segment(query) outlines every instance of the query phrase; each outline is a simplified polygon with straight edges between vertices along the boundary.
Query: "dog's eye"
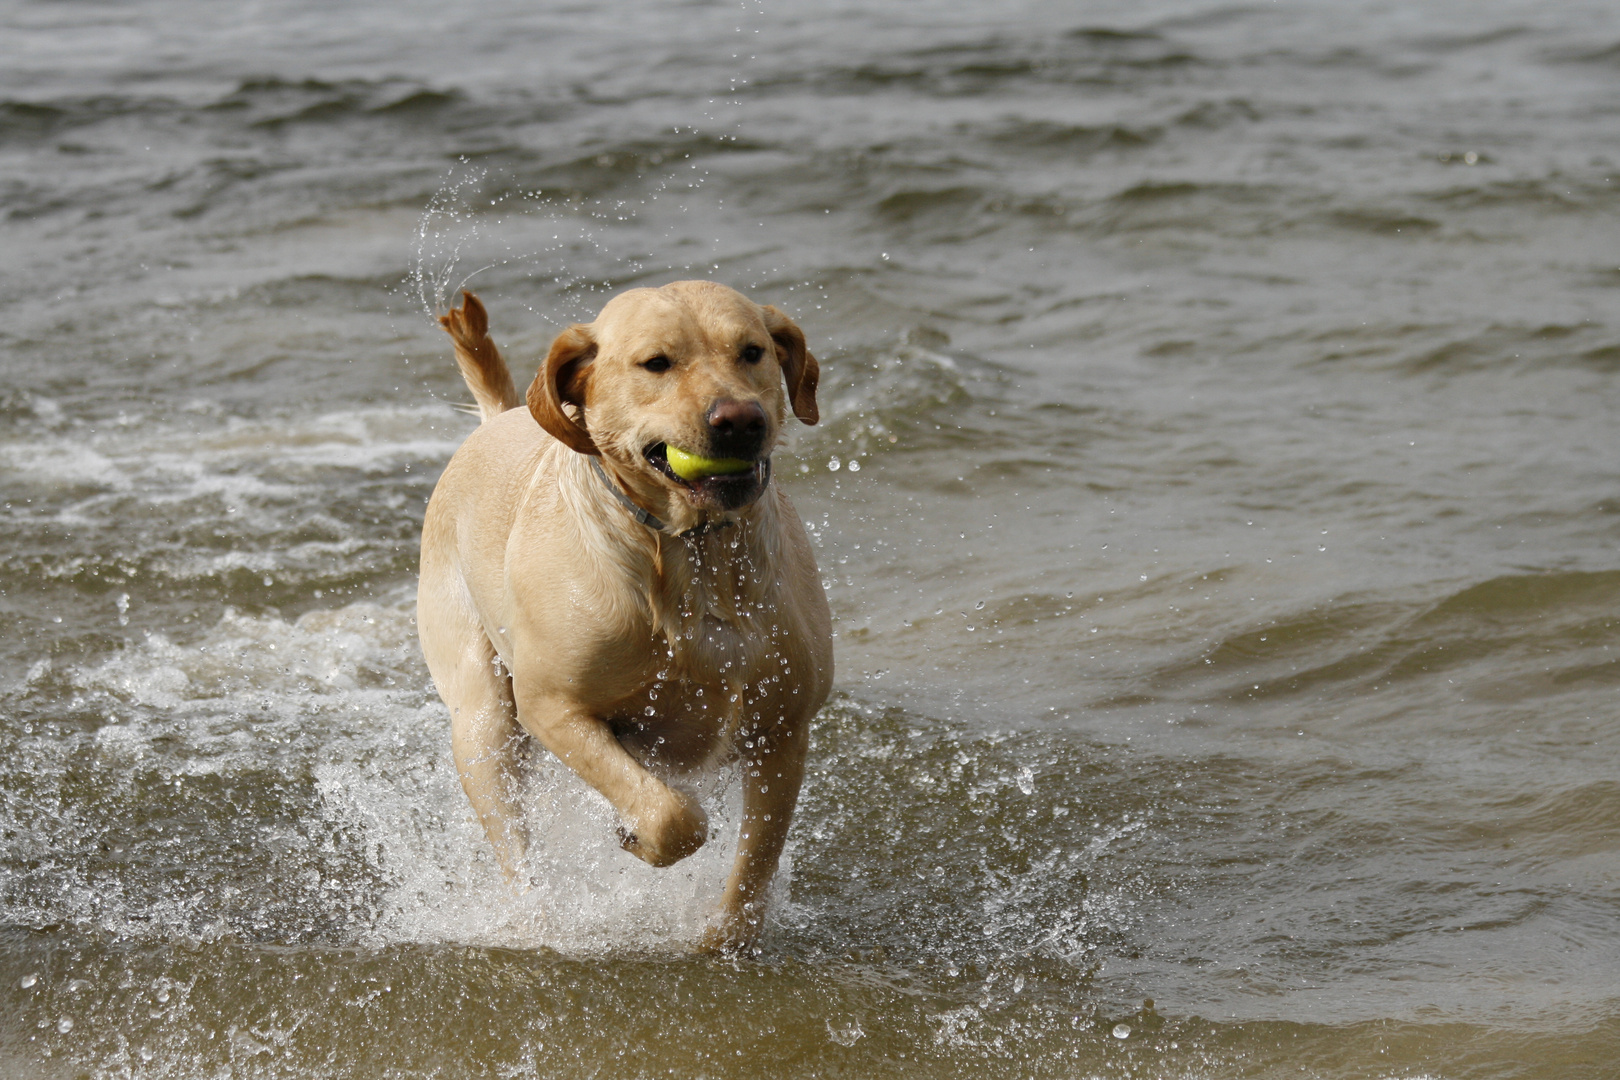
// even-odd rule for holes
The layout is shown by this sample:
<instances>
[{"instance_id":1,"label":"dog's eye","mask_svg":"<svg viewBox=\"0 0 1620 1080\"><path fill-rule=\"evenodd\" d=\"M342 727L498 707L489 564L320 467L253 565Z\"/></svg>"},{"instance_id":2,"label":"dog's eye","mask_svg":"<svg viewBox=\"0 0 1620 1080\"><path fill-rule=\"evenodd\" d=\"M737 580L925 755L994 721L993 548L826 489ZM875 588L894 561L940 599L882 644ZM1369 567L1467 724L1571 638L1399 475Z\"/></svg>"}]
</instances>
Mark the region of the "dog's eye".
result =
<instances>
[{"instance_id":1,"label":"dog's eye","mask_svg":"<svg viewBox=\"0 0 1620 1080\"><path fill-rule=\"evenodd\" d=\"M763 349L760 345L754 344L750 344L743 349L741 356L742 360L749 364L757 363L761 358L763 354Z\"/></svg>"},{"instance_id":2,"label":"dog's eye","mask_svg":"<svg viewBox=\"0 0 1620 1080\"><path fill-rule=\"evenodd\" d=\"M664 355L659 355L643 362L641 366L645 369L651 372L658 373L669 370L672 365L671 361Z\"/></svg>"}]
</instances>

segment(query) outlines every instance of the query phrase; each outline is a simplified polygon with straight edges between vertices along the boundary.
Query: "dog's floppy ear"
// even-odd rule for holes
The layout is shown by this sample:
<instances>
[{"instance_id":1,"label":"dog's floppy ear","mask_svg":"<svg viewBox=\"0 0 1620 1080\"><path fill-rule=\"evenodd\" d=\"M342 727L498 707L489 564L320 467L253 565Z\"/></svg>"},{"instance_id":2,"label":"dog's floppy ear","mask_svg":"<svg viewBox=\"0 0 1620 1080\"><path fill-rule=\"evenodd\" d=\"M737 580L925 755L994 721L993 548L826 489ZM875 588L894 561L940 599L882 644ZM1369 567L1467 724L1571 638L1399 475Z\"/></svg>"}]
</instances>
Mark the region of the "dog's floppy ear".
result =
<instances>
[{"instance_id":1,"label":"dog's floppy ear","mask_svg":"<svg viewBox=\"0 0 1620 1080\"><path fill-rule=\"evenodd\" d=\"M527 402L531 414L544 430L575 451L584 454L599 455L600 451L583 425L584 407L589 374L588 362L597 354L597 344L588 325L574 323L556 337L544 362L527 392ZM563 406L573 405L580 419L576 420Z\"/></svg>"},{"instance_id":2,"label":"dog's floppy ear","mask_svg":"<svg viewBox=\"0 0 1620 1080\"><path fill-rule=\"evenodd\" d=\"M779 364L783 371L794 414L806 425L815 425L819 419L816 391L819 380L819 365L807 348L804 334L793 321L773 306L766 305L761 308L767 329L775 343Z\"/></svg>"}]
</instances>

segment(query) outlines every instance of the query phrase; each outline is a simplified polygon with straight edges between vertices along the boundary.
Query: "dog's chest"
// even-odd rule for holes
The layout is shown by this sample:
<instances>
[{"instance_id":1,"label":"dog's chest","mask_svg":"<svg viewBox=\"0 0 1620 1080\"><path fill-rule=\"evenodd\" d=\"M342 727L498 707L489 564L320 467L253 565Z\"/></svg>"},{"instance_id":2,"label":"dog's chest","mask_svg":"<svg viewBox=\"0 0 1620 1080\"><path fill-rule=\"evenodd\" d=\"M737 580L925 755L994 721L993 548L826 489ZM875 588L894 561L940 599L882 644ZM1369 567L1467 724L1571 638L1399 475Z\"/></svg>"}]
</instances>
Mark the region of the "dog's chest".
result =
<instances>
[{"instance_id":1,"label":"dog's chest","mask_svg":"<svg viewBox=\"0 0 1620 1080\"><path fill-rule=\"evenodd\" d=\"M622 742L645 758L655 758L675 767L693 768L730 754L736 735L747 727L772 724L785 696L791 695L792 647L772 590L742 590L693 574L667 609L652 661L637 690L622 703L612 720Z\"/></svg>"}]
</instances>

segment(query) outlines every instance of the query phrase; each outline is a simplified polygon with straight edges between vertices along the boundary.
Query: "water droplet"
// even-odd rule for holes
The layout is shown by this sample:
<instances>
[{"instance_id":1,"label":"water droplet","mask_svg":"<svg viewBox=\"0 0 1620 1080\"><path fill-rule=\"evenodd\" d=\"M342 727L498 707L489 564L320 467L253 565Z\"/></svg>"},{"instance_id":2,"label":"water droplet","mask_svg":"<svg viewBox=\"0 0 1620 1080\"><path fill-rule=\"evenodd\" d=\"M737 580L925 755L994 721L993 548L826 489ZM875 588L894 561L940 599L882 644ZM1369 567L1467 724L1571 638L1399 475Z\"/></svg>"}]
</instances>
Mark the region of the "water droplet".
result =
<instances>
[{"instance_id":1,"label":"water droplet","mask_svg":"<svg viewBox=\"0 0 1620 1080\"><path fill-rule=\"evenodd\" d=\"M1131 1033L1131 1027L1127 1024L1121 1023L1114 1026L1112 1033L1115 1038L1123 1040L1127 1038Z\"/></svg>"},{"instance_id":2,"label":"water droplet","mask_svg":"<svg viewBox=\"0 0 1620 1080\"><path fill-rule=\"evenodd\" d=\"M167 1003L170 999L170 992L166 987L158 990L155 996L157 1001L160 1003Z\"/></svg>"},{"instance_id":3,"label":"water droplet","mask_svg":"<svg viewBox=\"0 0 1620 1080\"><path fill-rule=\"evenodd\" d=\"M38 981L38 976L34 972L21 977L19 984L22 989L29 989L36 985Z\"/></svg>"},{"instance_id":4,"label":"water droplet","mask_svg":"<svg viewBox=\"0 0 1620 1080\"><path fill-rule=\"evenodd\" d=\"M857 472L861 470L860 461L852 459L848 465L849 472Z\"/></svg>"},{"instance_id":5,"label":"water droplet","mask_svg":"<svg viewBox=\"0 0 1620 1080\"><path fill-rule=\"evenodd\" d=\"M984 601L980 600L975 606L975 610L983 610L986 605Z\"/></svg>"},{"instance_id":6,"label":"water droplet","mask_svg":"<svg viewBox=\"0 0 1620 1080\"><path fill-rule=\"evenodd\" d=\"M1017 785L1020 791L1027 796L1033 794L1035 787L1032 767L1024 766L1020 770L1017 776Z\"/></svg>"},{"instance_id":7,"label":"water droplet","mask_svg":"<svg viewBox=\"0 0 1620 1080\"><path fill-rule=\"evenodd\" d=\"M644 708L644 715L649 717L654 716L656 711L654 707L649 705Z\"/></svg>"},{"instance_id":8,"label":"water droplet","mask_svg":"<svg viewBox=\"0 0 1620 1080\"><path fill-rule=\"evenodd\" d=\"M827 468L831 471L838 471L841 467L841 460L835 456L829 459Z\"/></svg>"},{"instance_id":9,"label":"water droplet","mask_svg":"<svg viewBox=\"0 0 1620 1080\"><path fill-rule=\"evenodd\" d=\"M56 1026L58 1032L64 1034L72 1030L74 1026L74 1020L70 1017L62 1017L58 1022Z\"/></svg>"},{"instance_id":10,"label":"water droplet","mask_svg":"<svg viewBox=\"0 0 1620 1080\"><path fill-rule=\"evenodd\" d=\"M834 1028L829 1020L826 1025L829 1036L833 1041L843 1046L852 1046L866 1035L858 1020L853 1022L846 1027Z\"/></svg>"}]
</instances>

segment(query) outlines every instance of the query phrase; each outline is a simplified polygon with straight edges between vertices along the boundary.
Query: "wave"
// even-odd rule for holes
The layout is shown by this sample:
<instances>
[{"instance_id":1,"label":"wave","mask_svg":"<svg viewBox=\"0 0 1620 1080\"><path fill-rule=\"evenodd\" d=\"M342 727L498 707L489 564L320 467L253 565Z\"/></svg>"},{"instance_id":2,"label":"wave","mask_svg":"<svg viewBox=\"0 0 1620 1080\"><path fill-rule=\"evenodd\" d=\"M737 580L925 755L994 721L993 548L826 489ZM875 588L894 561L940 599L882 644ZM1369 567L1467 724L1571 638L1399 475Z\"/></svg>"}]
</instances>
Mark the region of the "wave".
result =
<instances>
[{"instance_id":1,"label":"wave","mask_svg":"<svg viewBox=\"0 0 1620 1080\"><path fill-rule=\"evenodd\" d=\"M292 81L275 78L262 78L243 81L236 90L205 107L212 113L238 113L248 125L271 130L297 124L329 123L354 118L398 119L413 122L431 120L438 125L452 120L451 113L471 108L472 102L460 89L441 89L405 80L392 79L378 80L353 79L334 82L312 79Z\"/></svg>"},{"instance_id":2,"label":"wave","mask_svg":"<svg viewBox=\"0 0 1620 1080\"><path fill-rule=\"evenodd\" d=\"M986 139L992 144L1071 156L1082 156L1108 151L1136 150L1153 144L1163 138L1163 129L1151 126L1133 126L1122 124L1084 125L1036 119L998 124L986 134Z\"/></svg>"},{"instance_id":3,"label":"wave","mask_svg":"<svg viewBox=\"0 0 1620 1080\"><path fill-rule=\"evenodd\" d=\"M83 420L47 410L45 419L22 424L0 443L0 460L9 472L11 543L0 563L0 581L17 596L33 592L42 581L70 587L86 601L73 615L90 628L109 623L108 595L126 589L136 606L137 626L148 603L160 611L177 597L207 598L243 605L293 602L313 588L330 592L358 587L364 581L407 573L414 565L414 545L405 538L416 516L399 514L402 503L424 503L440 464L453 452L468 424L443 406L387 407L245 418L216 415L202 405L167 418L107 425L90 435ZM379 530L374 523L385 516L399 524ZM325 493L316 503L307 498L313 485Z\"/></svg>"},{"instance_id":4,"label":"wave","mask_svg":"<svg viewBox=\"0 0 1620 1080\"><path fill-rule=\"evenodd\" d=\"M1553 51L1548 54L1548 59L1557 62L1608 66L1613 65L1620 65L1620 41L1612 44L1594 47L1587 46L1566 48Z\"/></svg>"},{"instance_id":5,"label":"wave","mask_svg":"<svg viewBox=\"0 0 1620 1080\"><path fill-rule=\"evenodd\" d=\"M1490 180L1472 184L1461 184L1434 190L1417 192L1413 195L1422 202L1453 210L1525 209L1553 213L1582 213L1612 205L1617 201L1617 194L1611 186L1599 180L1589 181L1574 176L1543 179L1529 178Z\"/></svg>"},{"instance_id":6,"label":"wave","mask_svg":"<svg viewBox=\"0 0 1620 1080\"><path fill-rule=\"evenodd\" d=\"M842 455L845 460L904 450L942 449L973 444L985 455L1002 448L1027 450L1027 439L1005 432L990 414L998 402L1010 402L1015 372L966 353L943 351L949 340L937 331L919 325L891 345L858 351L840 351L824 358L821 388L822 420L816 428L794 428L785 447L786 454L803 460Z\"/></svg>"},{"instance_id":7,"label":"wave","mask_svg":"<svg viewBox=\"0 0 1620 1080\"><path fill-rule=\"evenodd\" d=\"M779 72L759 80L761 86L776 92L798 84L825 94L867 94L894 91L950 97L991 94L1043 85L1120 86L1159 80L1190 68L1213 63L1186 45L1155 32L1083 27L1056 36L1028 39L1005 37L889 53L880 60L807 72Z\"/></svg>"},{"instance_id":8,"label":"wave","mask_svg":"<svg viewBox=\"0 0 1620 1080\"><path fill-rule=\"evenodd\" d=\"M188 106L173 98L111 95L92 95L39 101L15 100L0 101L0 145L10 142L30 142L57 137L67 132L112 120L143 116L157 116L186 110Z\"/></svg>"},{"instance_id":9,"label":"wave","mask_svg":"<svg viewBox=\"0 0 1620 1080\"><path fill-rule=\"evenodd\" d=\"M328 122L350 118L397 119L419 122L430 117L441 123L448 112L473 108L473 101L459 88L442 89L407 79L291 80L273 77L243 79L235 89L221 96L199 100L163 95L100 94L0 101L0 141L45 139L104 122L135 117L167 121L173 119L269 129L297 123Z\"/></svg>"},{"instance_id":10,"label":"wave","mask_svg":"<svg viewBox=\"0 0 1620 1080\"><path fill-rule=\"evenodd\" d=\"M1374 690L1402 685L1456 700L1460 695L1502 703L1553 696L1577 689L1620 685L1620 571L1561 571L1503 575L1463 587L1414 611L1409 601L1349 599L1223 634L1209 648L1155 670L1143 701L1171 699L1247 703L1331 696L1346 703L1365 699ZM1409 692L1403 699L1410 708L1429 697L1414 699Z\"/></svg>"},{"instance_id":11,"label":"wave","mask_svg":"<svg viewBox=\"0 0 1620 1080\"><path fill-rule=\"evenodd\" d=\"M1456 337L1413 351L1395 351L1395 369L1409 375L1443 374L1447 375L1486 370L1517 369L1532 371L1561 366L1613 370L1620 357L1620 344L1601 340L1609 335L1603 326L1587 323L1570 325L1549 323L1540 326L1494 325L1479 332Z\"/></svg>"}]
</instances>

